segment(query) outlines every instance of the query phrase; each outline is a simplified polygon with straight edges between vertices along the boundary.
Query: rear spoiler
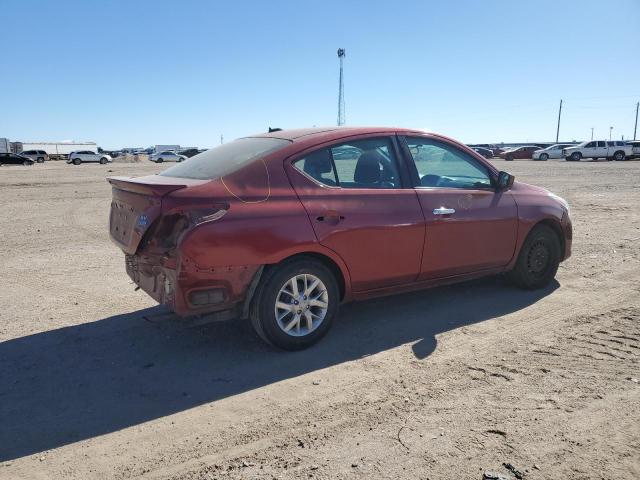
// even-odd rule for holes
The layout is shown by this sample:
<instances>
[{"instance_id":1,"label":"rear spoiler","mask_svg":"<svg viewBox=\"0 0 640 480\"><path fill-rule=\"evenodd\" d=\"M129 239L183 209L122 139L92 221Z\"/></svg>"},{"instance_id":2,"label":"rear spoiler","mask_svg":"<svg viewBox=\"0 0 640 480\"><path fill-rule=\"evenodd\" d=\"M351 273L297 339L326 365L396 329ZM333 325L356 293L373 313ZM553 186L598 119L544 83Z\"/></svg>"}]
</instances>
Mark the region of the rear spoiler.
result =
<instances>
[{"instance_id":1,"label":"rear spoiler","mask_svg":"<svg viewBox=\"0 0 640 480\"><path fill-rule=\"evenodd\" d=\"M187 187L194 182L187 179L181 179L170 177L166 177L155 175L134 178L132 177L110 177L106 179L112 186L120 190L146 195L152 195L161 197L173 191ZM200 180L196 183L202 183Z\"/></svg>"}]
</instances>

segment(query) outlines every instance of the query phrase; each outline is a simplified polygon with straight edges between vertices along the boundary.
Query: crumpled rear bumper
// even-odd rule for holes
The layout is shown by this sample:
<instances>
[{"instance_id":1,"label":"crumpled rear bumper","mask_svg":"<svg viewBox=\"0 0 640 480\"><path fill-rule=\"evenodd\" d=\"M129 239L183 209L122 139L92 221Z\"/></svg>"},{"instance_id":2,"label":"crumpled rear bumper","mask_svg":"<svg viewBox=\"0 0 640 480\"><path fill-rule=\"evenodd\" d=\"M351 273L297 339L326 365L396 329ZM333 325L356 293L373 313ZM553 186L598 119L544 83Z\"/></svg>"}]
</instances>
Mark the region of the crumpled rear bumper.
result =
<instances>
[{"instance_id":1,"label":"crumpled rear bumper","mask_svg":"<svg viewBox=\"0 0 640 480\"><path fill-rule=\"evenodd\" d=\"M173 260L162 257L151 257L139 254L125 255L126 269L127 273L137 286L159 303L164 305L179 316L187 317L231 310L237 311L245 299L250 286L260 267L259 265L237 266L228 266L212 268L201 268L192 261L185 259L179 265Z\"/></svg>"}]
</instances>

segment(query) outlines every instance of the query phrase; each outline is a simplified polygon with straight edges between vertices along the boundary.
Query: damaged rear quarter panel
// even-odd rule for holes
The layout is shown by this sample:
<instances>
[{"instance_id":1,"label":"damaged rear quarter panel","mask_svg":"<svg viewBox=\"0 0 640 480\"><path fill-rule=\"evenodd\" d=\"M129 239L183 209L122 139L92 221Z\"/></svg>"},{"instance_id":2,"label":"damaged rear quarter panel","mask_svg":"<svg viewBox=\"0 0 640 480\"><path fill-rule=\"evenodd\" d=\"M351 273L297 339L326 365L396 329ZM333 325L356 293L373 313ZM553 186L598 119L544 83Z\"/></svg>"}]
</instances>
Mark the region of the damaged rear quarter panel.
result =
<instances>
[{"instance_id":1,"label":"damaged rear quarter panel","mask_svg":"<svg viewBox=\"0 0 640 480\"><path fill-rule=\"evenodd\" d=\"M179 288L175 308L178 314L194 313L193 307L188 304L188 296L192 291L205 288L225 287L227 294L224 304L226 308L243 300L250 282L261 265L276 263L287 257L301 252L318 250L315 236L308 217L286 177L283 170L259 161L222 179L217 179L200 186L175 192L163 199L163 211L167 213L182 209L196 201L203 205L208 201L213 204L228 204L227 212L219 219L191 226L181 236L176 249L177 277ZM197 311L212 311L211 306Z\"/></svg>"}]
</instances>

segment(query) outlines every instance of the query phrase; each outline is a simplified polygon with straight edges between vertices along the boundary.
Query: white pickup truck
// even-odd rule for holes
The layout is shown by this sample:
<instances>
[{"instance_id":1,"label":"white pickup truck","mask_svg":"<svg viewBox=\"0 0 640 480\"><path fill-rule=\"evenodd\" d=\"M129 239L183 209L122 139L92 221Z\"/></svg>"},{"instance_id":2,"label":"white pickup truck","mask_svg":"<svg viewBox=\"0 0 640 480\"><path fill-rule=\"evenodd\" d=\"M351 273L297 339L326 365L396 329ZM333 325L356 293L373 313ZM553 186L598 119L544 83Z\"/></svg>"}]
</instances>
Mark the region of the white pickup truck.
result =
<instances>
[{"instance_id":1,"label":"white pickup truck","mask_svg":"<svg viewBox=\"0 0 640 480\"><path fill-rule=\"evenodd\" d=\"M627 157L632 155L632 147L623 141L604 141L587 141L573 147L567 147L562 150L562 157L569 161L579 161L584 158L590 158L594 160L601 158L605 158L608 160L615 160L619 161L623 160Z\"/></svg>"}]
</instances>

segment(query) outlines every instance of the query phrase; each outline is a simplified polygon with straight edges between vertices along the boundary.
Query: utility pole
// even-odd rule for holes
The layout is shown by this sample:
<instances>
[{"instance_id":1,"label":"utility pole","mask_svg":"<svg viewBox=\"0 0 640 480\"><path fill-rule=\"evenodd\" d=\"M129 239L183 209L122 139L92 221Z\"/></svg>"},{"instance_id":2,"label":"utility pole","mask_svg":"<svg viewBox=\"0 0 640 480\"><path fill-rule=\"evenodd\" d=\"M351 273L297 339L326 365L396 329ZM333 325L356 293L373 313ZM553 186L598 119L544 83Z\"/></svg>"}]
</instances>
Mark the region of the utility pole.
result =
<instances>
[{"instance_id":1,"label":"utility pole","mask_svg":"<svg viewBox=\"0 0 640 480\"><path fill-rule=\"evenodd\" d=\"M345 48L338 48L337 53L340 62L339 79L339 87L338 110L337 125L339 126L345 124L345 105L344 94L343 71L343 60L345 56Z\"/></svg>"},{"instance_id":2,"label":"utility pole","mask_svg":"<svg viewBox=\"0 0 640 480\"><path fill-rule=\"evenodd\" d=\"M559 140L559 133L561 117L562 108L562 104L563 102L561 98L560 103L558 117L557 127L556 142L556 144Z\"/></svg>"},{"instance_id":3,"label":"utility pole","mask_svg":"<svg viewBox=\"0 0 640 480\"><path fill-rule=\"evenodd\" d=\"M223 142L223 134L221 134L220 139L220 143L222 146Z\"/></svg>"},{"instance_id":4,"label":"utility pole","mask_svg":"<svg viewBox=\"0 0 640 480\"><path fill-rule=\"evenodd\" d=\"M610 131L609 140L613 139L612 138L612 131L614 127L612 126L610 126Z\"/></svg>"},{"instance_id":5,"label":"utility pole","mask_svg":"<svg viewBox=\"0 0 640 480\"><path fill-rule=\"evenodd\" d=\"M591 127L591 140L593 140L594 131L594 127Z\"/></svg>"},{"instance_id":6,"label":"utility pole","mask_svg":"<svg viewBox=\"0 0 640 480\"><path fill-rule=\"evenodd\" d=\"M636 140L636 136L638 121L638 113L640 105L640 102L637 102L636 107L636 113L634 131L634 135L633 140Z\"/></svg>"}]
</instances>

